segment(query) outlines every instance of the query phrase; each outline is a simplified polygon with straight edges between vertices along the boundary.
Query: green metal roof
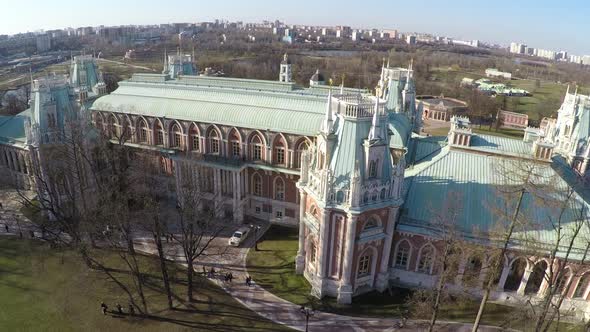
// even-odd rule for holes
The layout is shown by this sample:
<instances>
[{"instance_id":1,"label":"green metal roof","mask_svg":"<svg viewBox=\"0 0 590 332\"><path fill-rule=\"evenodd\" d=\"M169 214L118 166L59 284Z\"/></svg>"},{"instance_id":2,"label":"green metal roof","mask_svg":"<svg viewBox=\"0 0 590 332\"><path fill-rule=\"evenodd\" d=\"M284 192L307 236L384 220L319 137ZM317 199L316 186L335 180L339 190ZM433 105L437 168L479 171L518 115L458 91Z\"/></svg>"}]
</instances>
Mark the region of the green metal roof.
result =
<instances>
[{"instance_id":1,"label":"green metal roof","mask_svg":"<svg viewBox=\"0 0 590 332\"><path fill-rule=\"evenodd\" d=\"M456 150L445 147L437 156L406 171L405 190L406 195L404 208L400 221L401 229L407 226L426 235L432 235L432 221L447 208L448 198L451 193L460 195L460 204L456 221L457 228L464 233L474 237L481 237L495 227L500 218L493 210L502 209L510 210L515 202L506 202L498 193L499 186L505 184L505 178L498 170L499 164L510 165L504 157L496 155L487 155L468 151ZM513 244L517 246L524 242L550 244L556 242L556 233L550 223L551 219L555 220L556 209L544 204L542 199L561 199L555 192L540 190L534 193L528 193L523 201L521 212L530 223L515 232ZM562 190L566 188L566 182L555 169L560 167L558 160L539 166L537 181L545 185L554 185ZM563 218L565 232L570 229L576 217L574 210L568 209ZM583 248L590 237L590 231L586 225L576 243L576 247ZM576 195L576 203L588 205L580 195Z\"/></svg>"},{"instance_id":2,"label":"green metal roof","mask_svg":"<svg viewBox=\"0 0 590 332\"><path fill-rule=\"evenodd\" d=\"M478 134L471 137L471 145L467 148L474 150L493 153L504 154L514 156L530 156L532 153L532 144L521 140L509 138L490 135L482 135Z\"/></svg>"},{"instance_id":3,"label":"green metal roof","mask_svg":"<svg viewBox=\"0 0 590 332\"><path fill-rule=\"evenodd\" d=\"M7 144L15 145L20 146L24 146L26 141L25 128L24 128L26 118L30 119L31 114L31 110L28 109L18 114L13 116L0 116L0 142Z\"/></svg>"}]
</instances>

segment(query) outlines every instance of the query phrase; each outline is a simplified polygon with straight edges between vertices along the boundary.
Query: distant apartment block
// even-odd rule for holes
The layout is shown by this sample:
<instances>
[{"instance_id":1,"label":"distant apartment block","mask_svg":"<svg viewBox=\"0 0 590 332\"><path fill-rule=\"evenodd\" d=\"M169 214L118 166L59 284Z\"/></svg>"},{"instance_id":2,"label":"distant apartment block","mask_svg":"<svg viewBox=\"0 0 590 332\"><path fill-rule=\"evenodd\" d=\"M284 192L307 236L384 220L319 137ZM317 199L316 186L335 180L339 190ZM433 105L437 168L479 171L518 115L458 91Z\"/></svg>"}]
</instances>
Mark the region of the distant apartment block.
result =
<instances>
[{"instance_id":1,"label":"distant apartment block","mask_svg":"<svg viewBox=\"0 0 590 332\"><path fill-rule=\"evenodd\" d=\"M518 43L512 42L510 45L510 53L519 54L525 54L527 47L527 45L525 44Z\"/></svg>"},{"instance_id":2,"label":"distant apartment block","mask_svg":"<svg viewBox=\"0 0 590 332\"><path fill-rule=\"evenodd\" d=\"M410 45L412 45L416 44L416 40L417 40L415 35L408 35L406 38L406 43Z\"/></svg>"},{"instance_id":3,"label":"distant apartment block","mask_svg":"<svg viewBox=\"0 0 590 332\"><path fill-rule=\"evenodd\" d=\"M36 38L36 44L37 52L40 53L48 51L51 47L51 39L49 35L47 34L41 34L43 35L38 35Z\"/></svg>"}]
</instances>

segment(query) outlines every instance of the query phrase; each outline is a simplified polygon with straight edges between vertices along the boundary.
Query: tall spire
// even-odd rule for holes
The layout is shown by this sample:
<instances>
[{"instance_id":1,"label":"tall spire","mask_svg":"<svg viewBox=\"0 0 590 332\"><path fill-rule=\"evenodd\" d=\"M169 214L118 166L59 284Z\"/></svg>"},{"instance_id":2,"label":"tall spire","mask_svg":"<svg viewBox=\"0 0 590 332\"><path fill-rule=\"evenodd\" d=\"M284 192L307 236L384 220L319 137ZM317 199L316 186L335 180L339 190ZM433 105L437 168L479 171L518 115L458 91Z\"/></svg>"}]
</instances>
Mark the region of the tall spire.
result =
<instances>
[{"instance_id":1,"label":"tall spire","mask_svg":"<svg viewBox=\"0 0 590 332\"><path fill-rule=\"evenodd\" d=\"M390 67L390 59L388 56L387 65L387 69L391 68Z\"/></svg>"},{"instance_id":2,"label":"tall spire","mask_svg":"<svg viewBox=\"0 0 590 332\"><path fill-rule=\"evenodd\" d=\"M328 135L332 133L333 129L333 119L331 106L332 92L331 88L330 86L328 97L328 99L324 121L322 125L322 132Z\"/></svg>"},{"instance_id":3,"label":"tall spire","mask_svg":"<svg viewBox=\"0 0 590 332\"><path fill-rule=\"evenodd\" d=\"M344 95L344 86L345 74L343 74L342 77L340 88L340 94L343 95Z\"/></svg>"},{"instance_id":4,"label":"tall spire","mask_svg":"<svg viewBox=\"0 0 590 332\"><path fill-rule=\"evenodd\" d=\"M379 98L377 95L376 99L374 111L371 128L369 132L368 140L370 141L379 140L383 137L379 136L381 135L380 121L379 102Z\"/></svg>"}]
</instances>

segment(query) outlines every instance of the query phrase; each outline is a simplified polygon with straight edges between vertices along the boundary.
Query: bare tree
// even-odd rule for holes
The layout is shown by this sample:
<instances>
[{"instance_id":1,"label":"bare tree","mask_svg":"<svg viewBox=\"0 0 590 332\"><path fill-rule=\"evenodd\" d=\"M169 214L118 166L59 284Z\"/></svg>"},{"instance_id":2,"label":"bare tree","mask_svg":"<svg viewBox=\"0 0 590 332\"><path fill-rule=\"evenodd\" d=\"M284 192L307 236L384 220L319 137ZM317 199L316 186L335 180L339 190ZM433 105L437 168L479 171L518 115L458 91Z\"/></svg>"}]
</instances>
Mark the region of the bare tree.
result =
<instances>
[{"instance_id":1,"label":"bare tree","mask_svg":"<svg viewBox=\"0 0 590 332\"><path fill-rule=\"evenodd\" d=\"M461 201L459 195L455 193L450 193L441 211L433 214L434 218L431 226L436 233L436 245L438 253L434 262L426 261L431 258L422 258L418 263L420 268L432 264L436 268L437 280L435 288L431 290L420 290L415 292L409 301L413 309L416 314L422 316L426 313L430 313L429 331L433 331L437 320L441 305L445 302L450 299L449 293L446 287L447 283L457 275L457 266L462 258L461 249L463 243L460 231L456 225L460 212L458 204Z\"/></svg>"},{"instance_id":2,"label":"bare tree","mask_svg":"<svg viewBox=\"0 0 590 332\"><path fill-rule=\"evenodd\" d=\"M488 235L491 242L490 253L490 257L489 276L484 286L484 293L480 305L472 330L474 332L478 330L486 305L488 301L495 282L501 274L503 266L504 258L507 253L515 231L516 229L526 228L526 220L521 217L522 204L526 195L532 191L537 191L539 178L542 178L542 171L543 165L533 160L521 159L508 159L497 162L495 167L497 172L500 177L500 183L496 189L497 195L503 202L499 204L492 203L488 208L495 214L498 225L497 230L492 229Z\"/></svg>"},{"instance_id":3,"label":"bare tree","mask_svg":"<svg viewBox=\"0 0 590 332\"><path fill-rule=\"evenodd\" d=\"M206 252L210 247L213 241L220 235L224 228L223 223L219 217L222 206L212 207L206 204L209 202L205 199L205 193L200 190L200 185L189 182L181 186L178 195L177 209L179 228L180 233L174 234L173 238L181 247L186 260L187 292L187 301L193 301L193 295L194 291L193 284L195 264L198 258L206 256Z\"/></svg>"}]
</instances>

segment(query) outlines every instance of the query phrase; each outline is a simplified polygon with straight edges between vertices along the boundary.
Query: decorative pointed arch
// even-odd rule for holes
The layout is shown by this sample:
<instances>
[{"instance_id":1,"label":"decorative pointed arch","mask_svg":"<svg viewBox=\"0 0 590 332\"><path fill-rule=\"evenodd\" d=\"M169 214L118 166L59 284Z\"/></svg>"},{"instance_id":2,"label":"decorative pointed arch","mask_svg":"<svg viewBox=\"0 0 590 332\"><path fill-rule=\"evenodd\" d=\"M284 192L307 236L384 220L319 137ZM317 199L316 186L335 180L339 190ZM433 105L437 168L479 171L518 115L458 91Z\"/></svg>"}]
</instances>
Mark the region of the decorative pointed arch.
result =
<instances>
[{"instance_id":1,"label":"decorative pointed arch","mask_svg":"<svg viewBox=\"0 0 590 332\"><path fill-rule=\"evenodd\" d=\"M147 144L151 143L149 141L149 124L147 120L142 116L138 116L136 120L136 138L139 143Z\"/></svg>"},{"instance_id":2,"label":"decorative pointed arch","mask_svg":"<svg viewBox=\"0 0 590 332\"><path fill-rule=\"evenodd\" d=\"M285 182L281 176L276 176L273 182L274 196L275 201L276 200L283 201L285 200Z\"/></svg>"},{"instance_id":3,"label":"decorative pointed arch","mask_svg":"<svg viewBox=\"0 0 590 332\"><path fill-rule=\"evenodd\" d=\"M222 132L219 127L213 124L208 127L206 131L207 147L207 153L212 154L221 155L221 148L222 136Z\"/></svg>"},{"instance_id":4,"label":"decorative pointed arch","mask_svg":"<svg viewBox=\"0 0 590 332\"><path fill-rule=\"evenodd\" d=\"M242 156L242 148L243 140L242 136L240 132L236 127L232 127L228 134L228 153L231 158L238 159Z\"/></svg>"},{"instance_id":5,"label":"decorative pointed arch","mask_svg":"<svg viewBox=\"0 0 590 332\"><path fill-rule=\"evenodd\" d=\"M196 123L192 122L189 126L188 133L188 149L192 151L201 151L201 143L200 145L201 135L200 130Z\"/></svg>"},{"instance_id":6,"label":"decorative pointed arch","mask_svg":"<svg viewBox=\"0 0 590 332\"><path fill-rule=\"evenodd\" d=\"M280 134L276 135L273 141L272 152L273 150L273 163L277 165L285 166L286 167L288 163L287 160L287 152L289 149L288 141L282 133L278 133Z\"/></svg>"},{"instance_id":7,"label":"decorative pointed arch","mask_svg":"<svg viewBox=\"0 0 590 332\"><path fill-rule=\"evenodd\" d=\"M294 163L293 163L295 168L300 168L301 166L301 157L304 151L309 150L313 143L308 137L300 137L302 138L298 139L294 146L295 148L295 154Z\"/></svg>"},{"instance_id":8,"label":"decorative pointed arch","mask_svg":"<svg viewBox=\"0 0 590 332\"><path fill-rule=\"evenodd\" d=\"M177 120L174 121L170 123L169 132L170 136L169 138L170 146L177 149L183 150L184 148L184 131L183 127Z\"/></svg>"},{"instance_id":9,"label":"decorative pointed arch","mask_svg":"<svg viewBox=\"0 0 590 332\"><path fill-rule=\"evenodd\" d=\"M266 139L262 133L257 130L252 132L249 136L248 140L249 150L249 159L256 161L262 161L266 160L266 150L267 144Z\"/></svg>"},{"instance_id":10,"label":"decorative pointed arch","mask_svg":"<svg viewBox=\"0 0 590 332\"><path fill-rule=\"evenodd\" d=\"M371 230L374 229L378 228L382 228L382 223L381 219L378 215L374 214L370 216L369 216L363 225L363 231Z\"/></svg>"},{"instance_id":11,"label":"decorative pointed arch","mask_svg":"<svg viewBox=\"0 0 590 332\"><path fill-rule=\"evenodd\" d=\"M363 278L369 276L374 275L376 270L376 264L378 256L378 250L373 246L369 246L363 250L359 256L357 265L356 274L357 278Z\"/></svg>"},{"instance_id":12,"label":"decorative pointed arch","mask_svg":"<svg viewBox=\"0 0 590 332\"><path fill-rule=\"evenodd\" d=\"M418 258L416 266L416 272L419 272L429 274L433 273L435 257L436 255L436 250L434 246L431 242L428 242L419 249Z\"/></svg>"},{"instance_id":13,"label":"decorative pointed arch","mask_svg":"<svg viewBox=\"0 0 590 332\"><path fill-rule=\"evenodd\" d=\"M394 251L394 254L392 258L392 265L396 268L408 270L412 252L413 246L410 240L404 238L396 243Z\"/></svg>"},{"instance_id":14,"label":"decorative pointed arch","mask_svg":"<svg viewBox=\"0 0 590 332\"><path fill-rule=\"evenodd\" d=\"M118 134L119 121L118 117L115 114L111 113L107 116L107 136L110 138L117 138Z\"/></svg>"},{"instance_id":15,"label":"decorative pointed arch","mask_svg":"<svg viewBox=\"0 0 590 332\"><path fill-rule=\"evenodd\" d=\"M165 134L164 136L164 127L160 119L156 118L153 122L153 140L154 144L160 146L164 146L165 142L164 141Z\"/></svg>"},{"instance_id":16,"label":"decorative pointed arch","mask_svg":"<svg viewBox=\"0 0 590 332\"><path fill-rule=\"evenodd\" d=\"M257 172L255 172L252 176L252 194L256 196L262 196L263 194L263 180L261 175Z\"/></svg>"}]
</instances>

